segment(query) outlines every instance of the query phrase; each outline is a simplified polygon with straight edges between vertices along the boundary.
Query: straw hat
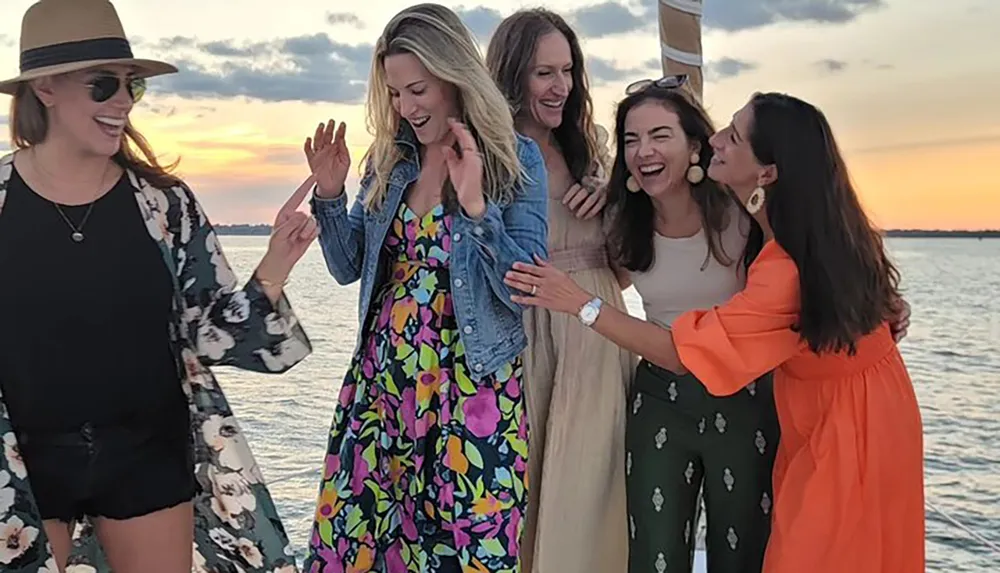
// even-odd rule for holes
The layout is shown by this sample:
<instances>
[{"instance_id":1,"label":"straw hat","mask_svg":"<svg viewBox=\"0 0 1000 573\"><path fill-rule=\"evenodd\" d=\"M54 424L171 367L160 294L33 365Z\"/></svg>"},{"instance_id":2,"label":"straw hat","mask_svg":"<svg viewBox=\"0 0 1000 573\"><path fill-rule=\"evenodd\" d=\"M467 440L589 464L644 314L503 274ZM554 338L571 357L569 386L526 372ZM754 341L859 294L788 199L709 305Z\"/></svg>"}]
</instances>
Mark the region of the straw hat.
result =
<instances>
[{"instance_id":1,"label":"straw hat","mask_svg":"<svg viewBox=\"0 0 1000 573\"><path fill-rule=\"evenodd\" d=\"M109 0L39 0L27 10L23 17L20 41L20 76L0 82L0 92L13 95L20 83L37 78L76 71L106 64L128 65L135 68L137 77L148 77L178 72L175 66L159 61L134 58L116 10Z\"/></svg>"}]
</instances>

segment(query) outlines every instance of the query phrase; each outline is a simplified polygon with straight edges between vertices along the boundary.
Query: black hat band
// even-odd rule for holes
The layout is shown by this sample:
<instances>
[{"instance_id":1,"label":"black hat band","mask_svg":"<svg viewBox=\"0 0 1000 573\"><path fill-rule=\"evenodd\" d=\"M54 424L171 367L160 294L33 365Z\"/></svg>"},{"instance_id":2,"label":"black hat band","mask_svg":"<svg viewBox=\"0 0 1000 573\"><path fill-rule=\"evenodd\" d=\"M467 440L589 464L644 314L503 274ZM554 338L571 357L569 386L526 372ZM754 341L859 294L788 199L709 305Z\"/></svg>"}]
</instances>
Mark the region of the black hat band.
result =
<instances>
[{"instance_id":1,"label":"black hat band","mask_svg":"<svg viewBox=\"0 0 1000 573\"><path fill-rule=\"evenodd\" d=\"M20 69L22 73L40 68L71 63L87 61L111 59L132 59L133 55L128 40L121 38L97 38L85 40L69 42L35 48L22 52L20 58Z\"/></svg>"}]
</instances>

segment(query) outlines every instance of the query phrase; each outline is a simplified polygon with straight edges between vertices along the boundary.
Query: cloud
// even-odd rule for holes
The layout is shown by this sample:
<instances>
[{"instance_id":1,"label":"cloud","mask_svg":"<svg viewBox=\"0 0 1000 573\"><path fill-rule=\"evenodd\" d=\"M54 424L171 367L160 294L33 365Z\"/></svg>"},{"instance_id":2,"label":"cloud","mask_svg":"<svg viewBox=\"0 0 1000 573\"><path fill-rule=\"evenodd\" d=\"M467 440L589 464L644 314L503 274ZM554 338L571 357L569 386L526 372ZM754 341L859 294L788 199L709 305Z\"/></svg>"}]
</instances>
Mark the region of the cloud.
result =
<instances>
[{"instance_id":1,"label":"cloud","mask_svg":"<svg viewBox=\"0 0 1000 573\"><path fill-rule=\"evenodd\" d=\"M702 69L706 79L711 80L721 80L733 78L744 73L757 69L759 65L755 63L728 57L724 57L717 60L706 62ZM643 65L644 70L653 70L657 73L662 72L662 63L660 58L653 58L646 61Z\"/></svg>"},{"instance_id":2,"label":"cloud","mask_svg":"<svg viewBox=\"0 0 1000 573\"><path fill-rule=\"evenodd\" d=\"M178 110L175 106L169 106L152 103L147 99L143 99L135 105L137 108L149 113L165 117L173 117Z\"/></svg>"},{"instance_id":3,"label":"cloud","mask_svg":"<svg viewBox=\"0 0 1000 573\"><path fill-rule=\"evenodd\" d=\"M360 103L364 96L373 47L369 44L353 45L337 42L324 32L263 42L239 42L232 40L201 42L194 38L182 37L164 38L149 46L156 53L169 54L181 73L151 79L157 91L192 99L209 98L245 98L271 102L288 101Z\"/></svg>"},{"instance_id":4,"label":"cloud","mask_svg":"<svg viewBox=\"0 0 1000 573\"><path fill-rule=\"evenodd\" d=\"M246 44L238 46L228 41L213 41L200 44L199 48L209 55L226 58L251 58L255 56L265 54L269 48L266 43L260 43Z\"/></svg>"},{"instance_id":5,"label":"cloud","mask_svg":"<svg viewBox=\"0 0 1000 573\"><path fill-rule=\"evenodd\" d=\"M203 42L194 37L176 36L149 41L137 36L132 42L175 63L181 73L153 78L150 82L158 92L193 99L228 98L245 98L268 102L291 101L361 104L365 95L373 49L373 44L352 45L335 41L325 32L261 42L242 42L230 39ZM481 42L487 40L504 16L499 11L484 6L460 7L454 10ZM331 24L361 24L360 19L351 13L328 13L327 18Z\"/></svg>"},{"instance_id":6,"label":"cloud","mask_svg":"<svg viewBox=\"0 0 1000 573\"><path fill-rule=\"evenodd\" d=\"M829 24L840 24L850 22L864 13L884 7L887 0L706 0L703 18L704 28L731 32L758 28L781 22L805 22ZM659 0L640 0L637 11L630 9L627 3L613 0L605 0L600 3L583 6L564 12L565 17L581 36L588 38L601 38L643 31L656 33ZM504 16L498 11L485 5L471 8L459 7L456 12L481 40L488 38Z\"/></svg>"},{"instance_id":7,"label":"cloud","mask_svg":"<svg viewBox=\"0 0 1000 573\"><path fill-rule=\"evenodd\" d=\"M879 70L890 70L895 69L895 65L888 63L874 61L870 59L866 58L862 60L863 64L869 67Z\"/></svg>"},{"instance_id":8,"label":"cloud","mask_svg":"<svg viewBox=\"0 0 1000 573\"><path fill-rule=\"evenodd\" d=\"M703 24L706 29L716 29L731 32L758 28L781 22L805 22L825 24L841 24L853 21L862 14L886 7L886 0L707 0L704 4ZM641 4L645 11L645 17L654 21L657 12L658 0L641 0Z\"/></svg>"},{"instance_id":9,"label":"cloud","mask_svg":"<svg viewBox=\"0 0 1000 573\"><path fill-rule=\"evenodd\" d=\"M360 28L365 26L358 16L352 13L342 12L335 12L333 13L327 13L327 22L332 25L338 25L343 24Z\"/></svg>"},{"instance_id":10,"label":"cloud","mask_svg":"<svg viewBox=\"0 0 1000 573\"><path fill-rule=\"evenodd\" d=\"M726 57L709 62L704 67L704 73L707 79L718 80L733 78L743 73L756 69L758 65L754 63L728 57Z\"/></svg>"},{"instance_id":11,"label":"cloud","mask_svg":"<svg viewBox=\"0 0 1000 573\"><path fill-rule=\"evenodd\" d=\"M621 4L611 1L606 1L600 4L581 7L571 11L567 14L567 18L574 27L576 32L583 37L597 38L636 31L645 28L649 23L649 19L636 14Z\"/></svg>"},{"instance_id":12,"label":"cloud","mask_svg":"<svg viewBox=\"0 0 1000 573\"><path fill-rule=\"evenodd\" d=\"M176 36L149 41L137 37L134 42L143 44L144 49L175 62L182 73L155 78L151 81L159 92L191 99L244 98L268 102L294 101L356 104L363 103L373 50L372 44L348 44L336 41L324 32L260 42L252 42L229 39L202 41L194 37ZM607 0L599 4L580 7L568 13L568 18L584 37L600 37L625 33L656 24L639 12L635 12L621 4ZM836 17L837 9L853 10L860 6L878 5L882 0L763 0L763 12L773 21L779 18ZM661 63L654 59L638 67L621 66L611 59L592 56L588 58L588 68L595 85L620 81L659 69ZM491 35L504 16L498 9L481 5L470 7L459 6L455 11L477 37L484 42ZM706 63L706 75L718 79L730 78L753 69L756 65L730 58ZM328 13L329 22L354 24L361 21L351 13ZM723 4L742 5L734 0L712 0L708 6ZM655 10L656 0L643 0L646 10ZM169 114L169 109L151 109L152 113ZM746 15L759 9L742 9ZM761 21L744 18L744 24ZM815 7L826 6L824 12Z\"/></svg>"},{"instance_id":13,"label":"cloud","mask_svg":"<svg viewBox=\"0 0 1000 573\"><path fill-rule=\"evenodd\" d=\"M138 108L152 114L167 118L174 117L178 111L178 107L170 105L164 105L153 103L145 99L136 104ZM191 107L186 107L187 115L195 119L201 119L216 112L217 108L205 105L198 105Z\"/></svg>"},{"instance_id":14,"label":"cloud","mask_svg":"<svg viewBox=\"0 0 1000 573\"><path fill-rule=\"evenodd\" d=\"M586 59L586 64L587 72L593 84L598 85L622 81L631 78L642 77L647 75L651 66L645 65L637 68L621 67L615 61L595 56L591 56ZM656 67L660 66L659 61L652 61Z\"/></svg>"},{"instance_id":15,"label":"cloud","mask_svg":"<svg viewBox=\"0 0 1000 573\"><path fill-rule=\"evenodd\" d=\"M15 39L6 35L0 34L0 47L12 47L16 45Z\"/></svg>"},{"instance_id":16,"label":"cloud","mask_svg":"<svg viewBox=\"0 0 1000 573\"><path fill-rule=\"evenodd\" d=\"M848 67L848 63L843 61L830 59L824 59L814 63L814 65L821 69L823 72L832 74L840 72Z\"/></svg>"},{"instance_id":17,"label":"cloud","mask_svg":"<svg viewBox=\"0 0 1000 573\"><path fill-rule=\"evenodd\" d=\"M453 10L480 41L487 41L504 17L498 10L484 6L478 6L470 8L460 6Z\"/></svg>"}]
</instances>

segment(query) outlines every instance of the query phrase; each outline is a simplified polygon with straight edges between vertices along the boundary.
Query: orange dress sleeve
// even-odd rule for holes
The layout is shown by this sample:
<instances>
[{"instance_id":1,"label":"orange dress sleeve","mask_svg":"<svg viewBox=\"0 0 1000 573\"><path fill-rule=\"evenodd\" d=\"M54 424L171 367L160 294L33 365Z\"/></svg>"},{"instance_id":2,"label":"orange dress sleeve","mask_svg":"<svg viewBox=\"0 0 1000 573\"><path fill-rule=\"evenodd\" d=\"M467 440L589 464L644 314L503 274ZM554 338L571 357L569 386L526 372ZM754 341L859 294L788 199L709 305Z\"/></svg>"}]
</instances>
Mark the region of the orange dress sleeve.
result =
<instances>
[{"instance_id":1,"label":"orange dress sleeve","mask_svg":"<svg viewBox=\"0 0 1000 573\"><path fill-rule=\"evenodd\" d=\"M671 326L672 335L680 360L684 367L700 380L711 394L721 396L734 394L761 376L800 352L807 346L791 328L798 320L800 305L798 274L794 261L772 240L766 244L749 270L745 289L727 302L710 310L693 310L680 315Z\"/></svg>"}]
</instances>

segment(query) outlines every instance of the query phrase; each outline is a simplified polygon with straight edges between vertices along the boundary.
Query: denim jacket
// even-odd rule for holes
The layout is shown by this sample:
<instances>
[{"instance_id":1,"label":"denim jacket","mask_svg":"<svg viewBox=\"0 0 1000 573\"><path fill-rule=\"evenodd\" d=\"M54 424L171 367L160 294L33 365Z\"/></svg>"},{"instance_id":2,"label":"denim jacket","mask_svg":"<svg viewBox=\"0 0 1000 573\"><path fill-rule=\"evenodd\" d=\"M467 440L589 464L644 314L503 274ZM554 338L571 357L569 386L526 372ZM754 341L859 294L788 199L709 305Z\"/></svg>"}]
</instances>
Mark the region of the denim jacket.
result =
<instances>
[{"instance_id":1,"label":"denim jacket","mask_svg":"<svg viewBox=\"0 0 1000 573\"><path fill-rule=\"evenodd\" d=\"M488 199L485 215L478 221L456 212L452 226L452 248L450 272L453 302L472 379L477 381L518 356L527 345L522 320L523 307L509 300L513 292L503 282L504 275L516 261L531 262L534 254L547 259L548 207L547 173L538 145L528 138L517 135L517 154L527 178L517 191L512 202L500 205ZM382 270L383 243L407 188L417 180L420 170L418 144L411 130L404 127L396 139L405 156L391 170L385 202L376 210L367 210L362 202L375 179L370 169L362 179L358 195L348 213L346 192L331 200L313 196L311 206L320 228L319 241L329 270L339 284L348 285L360 279L358 349L364 336L365 321L373 298L385 278Z\"/></svg>"}]
</instances>

